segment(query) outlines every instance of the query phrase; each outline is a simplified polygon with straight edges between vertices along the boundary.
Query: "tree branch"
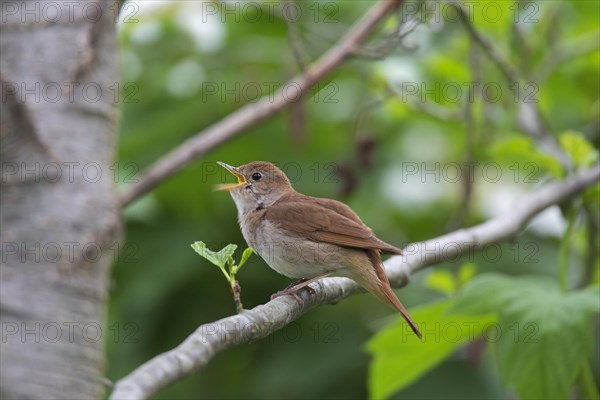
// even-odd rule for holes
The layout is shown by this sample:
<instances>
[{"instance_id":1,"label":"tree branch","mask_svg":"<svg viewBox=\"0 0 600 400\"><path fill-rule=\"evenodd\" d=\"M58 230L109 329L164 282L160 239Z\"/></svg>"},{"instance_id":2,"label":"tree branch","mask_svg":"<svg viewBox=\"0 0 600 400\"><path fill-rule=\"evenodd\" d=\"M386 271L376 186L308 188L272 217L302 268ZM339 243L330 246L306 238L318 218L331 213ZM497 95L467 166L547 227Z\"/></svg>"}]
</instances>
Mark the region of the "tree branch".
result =
<instances>
[{"instance_id":1,"label":"tree branch","mask_svg":"<svg viewBox=\"0 0 600 400\"><path fill-rule=\"evenodd\" d=\"M283 296L240 314L202 325L177 347L153 358L116 383L111 399L144 399L175 382L202 368L218 353L234 346L263 338L292 322L310 309L323 304L332 304L363 290L353 281L346 278L325 278L311 285L315 292L311 294L304 290L299 293L304 302L304 309L290 296ZM572 176L564 181L550 183L517 202L510 212L471 228L458 230L428 241L411 244L405 248L403 255L390 258L384 264L392 285L396 287L406 284L410 275L428 266L472 252L487 245L509 239L518 234L532 218L546 208L564 201L579 193L600 179L600 163L591 169Z\"/></svg>"},{"instance_id":2,"label":"tree branch","mask_svg":"<svg viewBox=\"0 0 600 400\"><path fill-rule=\"evenodd\" d=\"M339 66L345 59L354 54L359 45L363 42L378 23L389 13L401 5L404 0L382 0L377 3L341 38L339 42L312 64L301 74L294 77L273 95L264 96L260 101L246 105L190 138L168 153L145 170L139 181L127 187L121 195L121 205L124 207L151 190L160 183L191 162L202 155L253 126L271 117L295 101L298 96L290 96L286 91L291 83L299 91L299 95L307 93L310 88Z\"/></svg>"}]
</instances>

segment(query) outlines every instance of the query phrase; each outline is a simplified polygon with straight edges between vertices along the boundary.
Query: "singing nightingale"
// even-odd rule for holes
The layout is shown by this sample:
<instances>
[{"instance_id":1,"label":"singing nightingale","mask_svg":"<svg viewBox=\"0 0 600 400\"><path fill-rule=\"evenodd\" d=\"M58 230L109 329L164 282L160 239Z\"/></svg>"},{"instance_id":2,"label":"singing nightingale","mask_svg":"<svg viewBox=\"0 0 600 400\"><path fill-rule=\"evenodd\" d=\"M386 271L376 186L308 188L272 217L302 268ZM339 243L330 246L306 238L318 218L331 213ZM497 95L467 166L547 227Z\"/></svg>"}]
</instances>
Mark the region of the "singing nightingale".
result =
<instances>
[{"instance_id":1,"label":"singing nightingale","mask_svg":"<svg viewBox=\"0 0 600 400\"><path fill-rule=\"evenodd\" d=\"M217 190L228 190L237 206L239 222L243 236L250 247L267 262L270 267L280 274L300 280L276 295L290 294L297 298L296 291L321 278L328 276L341 276L351 278L386 304L399 311L417 336L421 339L421 333L393 291L382 265L381 253L401 254L401 250L377 238L373 233L347 205L335 200L312 197L296 192L285 174L272 163L257 161L237 167L218 162L238 179L238 183L217 185Z\"/></svg>"}]
</instances>

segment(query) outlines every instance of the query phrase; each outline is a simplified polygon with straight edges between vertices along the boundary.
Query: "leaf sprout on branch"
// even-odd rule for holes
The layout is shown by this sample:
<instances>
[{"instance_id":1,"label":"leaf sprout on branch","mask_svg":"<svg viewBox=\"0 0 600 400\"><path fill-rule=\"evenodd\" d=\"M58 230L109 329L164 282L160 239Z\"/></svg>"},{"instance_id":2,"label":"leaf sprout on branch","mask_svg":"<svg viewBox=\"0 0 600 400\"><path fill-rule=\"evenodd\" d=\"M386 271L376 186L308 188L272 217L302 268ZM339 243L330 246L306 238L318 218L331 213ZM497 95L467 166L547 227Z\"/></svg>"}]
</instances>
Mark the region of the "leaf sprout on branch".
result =
<instances>
[{"instance_id":1,"label":"leaf sprout on branch","mask_svg":"<svg viewBox=\"0 0 600 400\"><path fill-rule=\"evenodd\" d=\"M215 252L207 248L206 244L201 241L197 241L190 245L199 255L218 267L221 270L229 284L232 291L233 297L237 312L240 313L244 311L241 299L241 287L235 277L237 273L249 258L254 251L250 248L246 248L242 254L239 264L235 264L233 256L238 246L234 244L229 244L219 251Z\"/></svg>"}]
</instances>

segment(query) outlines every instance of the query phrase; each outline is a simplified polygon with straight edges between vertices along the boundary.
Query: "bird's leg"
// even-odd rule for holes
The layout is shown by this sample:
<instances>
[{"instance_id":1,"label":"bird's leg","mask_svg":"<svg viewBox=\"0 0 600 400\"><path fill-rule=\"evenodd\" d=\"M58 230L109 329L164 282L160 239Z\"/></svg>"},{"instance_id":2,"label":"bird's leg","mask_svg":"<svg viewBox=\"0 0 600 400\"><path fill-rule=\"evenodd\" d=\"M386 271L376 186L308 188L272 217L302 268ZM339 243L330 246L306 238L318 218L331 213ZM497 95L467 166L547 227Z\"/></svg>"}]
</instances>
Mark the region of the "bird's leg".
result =
<instances>
[{"instance_id":1,"label":"bird's leg","mask_svg":"<svg viewBox=\"0 0 600 400\"><path fill-rule=\"evenodd\" d=\"M288 295L293 296L302 307L304 304L303 300L297 295L297 291L305 287L311 294L315 294L314 289L310 288L308 285L320 279L331 275L334 271L328 271L324 273L308 279L302 279L298 281L294 282L283 290L276 293L271 296L271 300L281 296Z\"/></svg>"}]
</instances>

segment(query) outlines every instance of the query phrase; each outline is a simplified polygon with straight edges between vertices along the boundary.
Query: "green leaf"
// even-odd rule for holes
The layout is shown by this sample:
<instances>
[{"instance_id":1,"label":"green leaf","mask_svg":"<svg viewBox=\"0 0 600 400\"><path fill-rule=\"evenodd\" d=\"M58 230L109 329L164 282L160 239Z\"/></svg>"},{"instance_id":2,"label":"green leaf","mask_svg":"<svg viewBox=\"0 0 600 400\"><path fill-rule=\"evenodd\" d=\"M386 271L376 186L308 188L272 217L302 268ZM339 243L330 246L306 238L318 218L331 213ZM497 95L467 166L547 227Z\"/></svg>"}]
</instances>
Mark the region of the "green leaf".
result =
<instances>
[{"instance_id":1,"label":"green leaf","mask_svg":"<svg viewBox=\"0 0 600 400\"><path fill-rule=\"evenodd\" d=\"M207 248L207 246L201 241L197 241L190 246L198 253L198 254L204 258L220 268L228 280L230 279L229 275L226 270L226 266L229 261L229 263L233 262L232 256L237 248L237 245L233 244L229 244L218 252L215 252Z\"/></svg>"},{"instance_id":2,"label":"green leaf","mask_svg":"<svg viewBox=\"0 0 600 400\"><path fill-rule=\"evenodd\" d=\"M233 259L233 255L237 249L237 245L233 244L229 244L214 255L216 256L216 257L218 261L224 265L229 262L230 266L234 261Z\"/></svg>"},{"instance_id":3,"label":"green leaf","mask_svg":"<svg viewBox=\"0 0 600 400\"><path fill-rule=\"evenodd\" d=\"M454 55L438 53L434 53L426 62L426 66L430 71L438 76L446 78L450 82L467 82L470 78L470 72L464 60L456 58ZM440 98L444 98L446 96L440 96Z\"/></svg>"},{"instance_id":4,"label":"green leaf","mask_svg":"<svg viewBox=\"0 0 600 400\"><path fill-rule=\"evenodd\" d=\"M253 249L249 247L245 249L243 253L240 261L238 267L238 269L242 267L248 259L253 253Z\"/></svg>"},{"instance_id":5,"label":"green leaf","mask_svg":"<svg viewBox=\"0 0 600 400\"><path fill-rule=\"evenodd\" d=\"M460 268L458 272L458 280L461 287L468 283L473 277L476 273L477 269L474 263L464 263Z\"/></svg>"},{"instance_id":6,"label":"green leaf","mask_svg":"<svg viewBox=\"0 0 600 400\"><path fill-rule=\"evenodd\" d=\"M386 115L389 115L396 119L400 119L405 118L411 113L411 109L409 107L406 102L401 101L399 97L391 97L384 102L384 106Z\"/></svg>"},{"instance_id":7,"label":"green leaf","mask_svg":"<svg viewBox=\"0 0 600 400\"><path fill-rule=\"evenodd\" d=\"M196 252L202 257L212 262L216 265L221 267L218 263L214 262L212 258L211 258L214 252L213 252L207 248L204 242L200 241L195 242L191 244L192 249Z\"/></svg>"},{"instance_id":8,"label":"green leaf","mask_svg":"<svg viewBox=\"0 0 600 400\"><path fill-rule=\"evenodd\" d=\"M568 131L561 134L559 140L561 145L566 152L577 167L588 167L594 164L599 159L598 152L588 140L580 133L572 131Z\"/></svg>"},{"instance_id":9,"label":"green leaf","mask_svg":"<svg viewBox=\"0 0 600 400\"><path fill-rule=\"evenodd\" d=\"M207 246L201 241L197 241L190 246L197 252L197 253L215 265L221 267L225 267L227 263L234 253L237 248L237 245L233 244L228 245L219 251L215 252L207 248Z\"/></svg>"},{"instance_id":10,"label":"green leaf","mask_svg":"<svg viewBox=\"0 0 600 400\"><path fill-rule=\"evenodd\" d=\"M591 399L596 400L600 399L600 394L597 386L596 385L593 372L589 362L585 362L582 366L581 370L580 379L583 398Z\"/></svg>"},{"instance_id":11,"label":"green leaf","mask_svg":"<svg viewBox=\"0 0 600 400\"><path fill-rule=\"evenodd\" d=\"M523 277L509 277L497 274L484 274L475 278L467 285L453 310L465 314L498 313L500 320L499 329L495 338L487 337L489 341L495 342L501 375L508 386L514 387L521 398L568 398L578 373L580 365L586 361L592 349L593 339L591 324L591 316L600 310L599 293L598 286L574 292L563 293L555 280L541 276Z\"/></svg>"},{"instance_id":12,"label":"green leaf","mask_svg":"<svg viewBox=\"0 0 600 400\"><path fill-rule=\"evenodd\" d=\"M455 278L449 271L442 269L437 269L432 272L426 277L424 282L425 286L431 289L447 295L453 295L457 290L457 286Z\"/></svg>"},{"instance_id":13,"label":"green leaf","mask_svg":"<svg viewBox=\"0 0 600 400\"><path fill-rule=\"evenodd\" d=\"M500 141L494 144L489 151L491 157L502 163L510 165L511 170L515 175L517 170L521 173L517 176L514 176L516 182L535 183L535 178L542 173L548 173L554 178L560 178L564 176L564 171L560 163L550 155L539 152L536 147L532 139L520 136L516 136L505 140Z\"/></svg>"},{"instance_id":14,"label":"green leaf","mask_svg":"<svg viewBox=\"0 0 600 400\"><path fill-rule=\"evenodd\" d=\"M440 363L464 343L480 336L483 330L495 322L495 316L479 316L447 315L447 310L454 304L454 300L446 300L422 306L411 311L411 315L418 324L423 334L423 341L419 340L412 332L405 321L400 317L372 337L366 345L366 350L374 356L369 366L368 386L370 398L386 398L413 382Z\"/></svg>"}]
</instances>

